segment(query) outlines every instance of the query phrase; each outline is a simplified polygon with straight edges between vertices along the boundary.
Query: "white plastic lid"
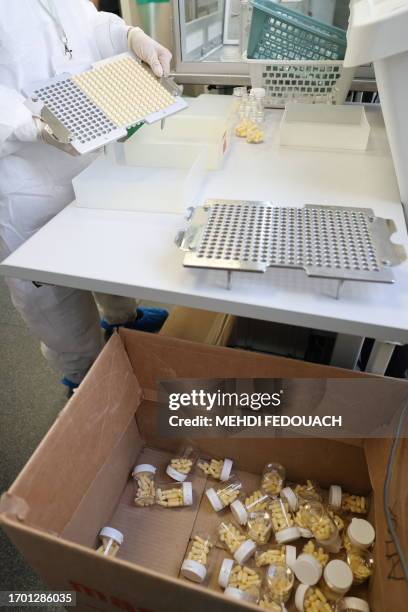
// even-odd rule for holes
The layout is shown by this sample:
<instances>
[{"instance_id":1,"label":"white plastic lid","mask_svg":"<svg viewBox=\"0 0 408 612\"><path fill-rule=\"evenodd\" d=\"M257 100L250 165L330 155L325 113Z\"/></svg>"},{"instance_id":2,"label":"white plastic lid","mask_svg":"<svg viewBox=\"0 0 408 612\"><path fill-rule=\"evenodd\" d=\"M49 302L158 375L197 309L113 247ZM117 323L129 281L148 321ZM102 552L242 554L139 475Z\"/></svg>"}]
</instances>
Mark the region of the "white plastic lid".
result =
<instances>
[{"instance_id":1,"label":"white plastic lid","mask_svg":"<svg viewBox=\"0 0 408 612\"><path fill-rule=\"evenodd\" d=\"M182 576L194 582L202 583L205 579L207 572L206 566L193 560L187 559L182 562L181 571Z\"/></svg>"},{"instance_id":2,"label":"white plastic lid","mask_svg":"<svg viewBox=\"0 0 408 612\"><path fill-rule=\"evenodd\" d=\"M329 588L341 594L343 594L347 592L351 586L353 581L353 575L351 570L347 564L343 561L335 559L329 562L324 569L324 579Z\"/></svg>"},{"instance_id":3,"label":"white plastic lid","mask_svg":"<svg viewBox=\"0 0 408 612\"><path fill-rule=\"evenodd\" d=\"M299 527L299 531L302 538L304 538L309 539L313 537L313 533L308 529L307 528Z\"/></svg>"},{"instance_id":4,"label":"white plastic lid","mask_svg":"<svg viewBox=\"0 0 408 612\"><path fill-rule=\"evenodd\" d=\"M108 526L102 528L99 534L100 537L104 537L109 538L115 541L118 545L122 545L124 538L123 534L118 530L115 529Z\"/></svg>"},{"instance_id":5,"label":"white plastic lid","mask_svg":"<svg viewBox=\"0 0 408 612\"><path fill-rule=\"evenodd\" d=\"M278 544L282 544L286 543L291 542L300 538L300 532L298 527L291 527L281 530L274 535Z\"/></svg>"},{"instance_id":6,"label":"white plastic lid","mask_svg":"<svg viewBox=\"0 0 408 612\"><path fill-rule=\"evenodd\" d=\"M347 534L352 544L360 548L366 548L372 545L375 539L375 530L373 526L367 521L365 519L353 518L347 530Z\"/></svg>"},{"instance_id":7,"label":"white plastic lid","mask_svg":"<svg viewBox=\"0 0 408 612\"><path fill-rule=\"evenodd\" d=\"M295 546L290 545L286 545L285 548L285 554L286 564L289 568L293 569L293 567L296 561L297 555L297 551Z\"/></svg>"},{"instance_id":8,"label":"white plastic lid","mask_svg":"<svg viewBox=\"0 0 408 612\"><path fill-rule=\"evenodd\" d=\"M309 554L304 553L299 555L293 567L293 570L298 580L302 583L309 586L315 585L320 580L322 573L322 568L320 564L314 556Z\"/></svg>"},{"instance_id":9,"label":"white plastic lid","mask_svg":"<svg viewBox=\"0 0 408 612\"><path fill-rule=\"evenodd\" d=\"M150 464L139 464L134 467L132 474L136 474L146 472L150 473L155 474L157 468L154 466Z\"/></svg>"},{"instance_id":10,"label":"white plastic lid","mask_svg":"<svg viewBox=\"0 0 408 612\"><path fill-rule=\"evenodd\" d=\"M219 585L223 588L227 588L229 580L234 563L234 559L225 558L222 563L219 574L218 581Z\"/></svg>"},{"instance_id":11,"label":"white plastic lid","mask_svg":"<svg viewBox=\"0 0 408 612\"><path fill-rule=\"evenodd\" d=\"M193 503L193 496L192 483L190 482L184 482L182 486L184 505L187 506L191 506Z\"/></svg>"},{"instance_id":12,"label":"white plastic lid","mask_svg":"<svg viewBox=\"0 0 408 612\"><path fill-rule=\"evenodd\" d=\"M179 482L183 482L187 478L187 474L183 474L179 472L170 466L172 465L168 465L166 469L166 472L168 476Z\"/></svg>"},{"instance_id":13,"label":"white plastic lid","mask_svg":"<svg viewBox=\"0 0 408 612\"><path fill-rule=\"evenodd\" d=\"M342 498L342 488L338 485L332 485L329 490L329 505L334 508L337 509L341 508Z\"/></svg>"},{"instance_id":14,"label":"white plastic lid","mask_svg":"<svg viewBox=\"0 0 408 612\"><path fill-rule=\"evenodd\" d=\"M225 481L229 479L231 472L233 464L233 462L231 459L225 458L223 462L223 466L221 472L220 479L221 481Z\"/></svg>"},{"instance_id":15,"label":"white plastic lid","mask_svg":"<svg viewBox=\"0 0 408 612\"><path fill-rule=\"evenodd\" d=\"M231 598L247 601L254 601L255 598L248 593L248 592L241 590L235 587L227 587L224 592L224 595Z\"/></svg>"},{"instance_id":16,"label":"white plastic lid","mask_svg":"<svg viewBox=\"0 0 408 612\"><path fill-rule=\"evenodd\" d=\"M216 492L214 488L209 488L211 489L207 489L205 493L213 509L217 512L221 511L224 507Z\"/></svg>"},{"instance_id":17,"label":"white plastic lid","mask_svg":"<svg viewBox=\"0 0 408 612\"><path fill-rule=\"evenodd\" d=\"M368 603L366 601L356 597L348 597L341 600L338 605L339 610L352 610L356 612L370 612L370 608Z\"/></svg>"},{"instance_id":18,"label":"white plastic lid","mask_svg":"<svg viewBox=\"0 0 408 612\"><path fill-rule=\"evenodd\" d=\"M244 525L247 523L248 517L248 513L243 503L239 500L235 500L230 506L230 509L233 515L236 520L240 525Z\"/></svg>"},{"instance_id":19,"label":"white plastic lid","mask_svg":"<svg viewBox=\"0 0 408 612\"><path fill-rule=\"evenodd\" d=\"M266 92L264 88L253 88L252 87L251 92L257 99L264 98L266 94Z\"/></svg>"},{"instance_id":20,"label":"white plastic lid","mask_svg":"<svg viewBox=\"0 0 408 612\"><path fill-rule=\"evenodd\" d=\"M304 601L306 593L309 588L309 586L304 584L300 584L297 588L295 595L295 606L298 612L303 612L304 610Z\"/></svg>"},{"instance_id":21,"label":"white plastic lid","mask_svg":"<svg viewBox=\"0 0 408 612\"><path fill-rule=\"evenodd\" d=\"M290 509L295 512L298 508L298 498L296 494L291 487L285 487L281 490L280 494L281 498L288 503Z\"/></svg>"},{"instance_id":22,"label":"white plastic lid","mask_svg":"<svg viewBox=\"0 0 408 612\"><path fill-rule=\"evenodd\" d=\"M247 561L254 553L256 549L256 544L250 539L243 542L235 552L234 555L234 559L241 565Z\"/></svg>"}]
</instances>

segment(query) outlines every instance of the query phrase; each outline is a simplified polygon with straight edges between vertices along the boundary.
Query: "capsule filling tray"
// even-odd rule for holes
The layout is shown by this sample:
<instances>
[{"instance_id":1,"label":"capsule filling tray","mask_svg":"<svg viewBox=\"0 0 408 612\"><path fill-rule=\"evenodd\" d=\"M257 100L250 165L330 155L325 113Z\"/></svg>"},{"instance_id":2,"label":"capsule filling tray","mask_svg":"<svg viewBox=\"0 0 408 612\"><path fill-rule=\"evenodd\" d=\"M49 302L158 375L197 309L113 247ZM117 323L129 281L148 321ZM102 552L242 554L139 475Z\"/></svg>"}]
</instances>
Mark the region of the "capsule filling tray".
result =
<instances>
[{"instance_id":1,"label":"capsule filling tray","mask_svg":"<svg viewBox=\"0 0 408 612\"><path fill-rule=\"evenodd\" d=\"M187 106L180 96L175 86L167 79L157 80L149 70L129 54L125 53L95 64L91 69L74 75L66 74L36 85L34 90L28 93L30 100L30 107L35 111L39 112L57 136L63 133L67 135L67 139L79 153L86 153L127 135L127 129L143 122L150 123L164 119Z\"/></svg>"},{"instance_id":2,"label":"capsule filling tray","mask_svg":"<svg viewBox=\"0 0 408 612\"><path fill-rule=\"evenodd\" d=\"M280 267L304 270L308 276L315 277L388 283L395 282L391 267L407 259L404 247L391 242L390 237L396 230L393 220L376 217L371 209L334 206L308 205L301 207L278 206L266 201L208 200L203 206L192 209L187 228L178 235L176 242L185 253L183 266L190 267L259 272L265 272L268 267Z\"/></svg>"}]
</instances>

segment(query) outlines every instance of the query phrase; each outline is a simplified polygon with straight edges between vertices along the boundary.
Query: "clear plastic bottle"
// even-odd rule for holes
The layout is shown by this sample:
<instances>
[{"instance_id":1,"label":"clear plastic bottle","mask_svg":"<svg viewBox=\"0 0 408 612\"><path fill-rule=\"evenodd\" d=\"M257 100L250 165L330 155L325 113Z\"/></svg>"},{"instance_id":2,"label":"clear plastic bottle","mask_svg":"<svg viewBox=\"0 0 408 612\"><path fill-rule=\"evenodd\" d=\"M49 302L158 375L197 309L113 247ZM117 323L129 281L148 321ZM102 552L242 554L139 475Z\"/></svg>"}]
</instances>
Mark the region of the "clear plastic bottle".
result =
<instances>
[{"instance_id":1,"label":"clear plastic bottle","mask_svg":"<svg viewBox=\"0 0 408 612\"><path fill-rule=\"evenodd\" d=\"M323 572L323 576L320 581L319 586L324 595L329 602L335 602L342 598L347 593L351 587L353 582L353 577L352 572L348 565L343 560L336 559L329 562L326 566Z\"/></svg>"},{"instance_id":2,"label":"clear plastic bottle","mask_svg":"<svg viewBox=\"0 0 408 612\"><path fill-rule=\"evenodd\" d=\"M316 547L315 543L310 540L304 547L302 553L297 558L296 562L293 567L294 572L297 578L301 583L312 586L318 583L321 578L323 569L329 561L329 555L325 553L322 547Z\"/></svg>"},{"instance_id":3,"label":"clear plastic bottle","mask_svg":"<svg viewBox=\"0 0 408 612\"><path fill-rule=\"evenodd\" d=\"M156 467L150 464L137 464L132 471L132 476L135 482L135 494L134 501L135 505L141 507L150 506L155 503L155 479Z\"/></svg>"},{"instance_id":4,"label":"clear plastic bottle","mask_svg":"<svg viewBox=\"0 0 408 612\"><path fill-rule=\"evenodd\" d=\"M262 475L261 485L261 489L266 493L272 496L279 495L283 487L286 475L285 468L281 464L277 463L269 463L264 467Z\"/></svg>"},{"instance_id":5,"label":"clear plastic bottle","mask_svg":"<svg viewBox=\"0 0 408 612\"><path fill-rule=\"evenodd\" d=\"M369 501L367 497L343 492L341 486L337 485L332 485L329 490L329 506L334 510L340 510L345 513L356 514L367 514L369 507Z\"/></svg>"},{"instance_id":6,"label":"clear plastic bottle","mask_svg":"<svg viewBox=\"0 0 408 612\"><path fill-rule=\"evenodd\" d=\"M247 532L250 539L260 546L267 544L270 538L272 531L272 524L271 515L267 512L257 511L259 512L250 512L248 516L247 527Z\"/></svg>"},{"instance_id":7,"label":"clear plastic bottle","mask_svg":"<svg viewBox=\"0 0 408 612\"><path fill-rule=\"evenodd\" d=\"M375 539L375 530L371 523L364 519L357 518L353 518L348 526L344 539L344 545L347 551L348 551L354 548L361 550L367 550L373 546Z\"/></svg>"},{"instance_id":8,"label":"clear plastic bottle","mask_svg":"<svg viewBox=\"0 0 408 612\"><path fill-rule=\"evenodd\" d=\"M370 607L368 603L364 600L360 598L354 597L346 597L337 602L335 609L335 612L370 612Z\"/></svg>"},{"instance_id":9,"label":"clear plastic bottle","mask_svg":"<svg viewBox=\"0 0 408 612\"><path fill-rule=\"evenodd\" d=\"M324 548L327 552L338 553L341 547L341 539L336 524L326 511L322 503L315 501L311 501L304 504L301 509L303 518L307 527L313 534L318 544Z\"/></svg>"},{"instance_id":10,"label":"clear plastic bottle","mask_svg":"<svg viewBox=\"0 0 408 612\"><path fill-rule=\"evenodd\" d=\"M198 452L191 446L187 446L182 448L180 452L176 454L176 456L171 459L166 469L167 475L179 482L183 482L191 472L198 458Z\"/></svg>"},{"instance_id":11,"label":"clear plastic bottle","mask_svg":"<svg viewBox=\"0 0 408 612\"><path fill-rule=\"evenodd\" d=\"M302 584L300 584L297 588L295 595L295 607L298 612L332 612L332 606L319 588Z\"/></svg>"},{"instance_id":12,"label":"clear plastic bottle","mask_svg":"<svg viewBox=\"0 0 408 612\"><path fill-rule=\"evenodd\" d=\"M205 475L217 480L223 481L227 481L230 476L233 464L233 460L226 458L222 459L214 458L200 458L197 463L197 466Z\"/></svg>"},{"instance_id":13,"label":"clear plastic bottle","mask_svg":"<svg viewBox=\"0 0 408 612\"><path fill-rule=\"evenodd\" d=\"M261 549L257 549L255 556L255 563L257 567L280 564L282 565L286 565L292 569L296 561L297 552L295 546L289 545L274 545Z\"/></svg>"},{"instance_id":14,"label":"clear plastic bottle","mask_svg":"<svg viewBox=\"0 0 408 612\"><path fill-rule=\"evenodd\" d=\"M277 603L272 600L268 591L265 587L261 592L260 600L258 605L262 609L268 610L270 612L287 612L286 607L282 604Z\"/></svg>"},{"instance_id":15,"label":"clear plastic bottle","mask_svg":"<svg viewBox=\"0 0 408 612\"><path fill-rule=\"evenodd\" d=\"M249 513L261 511L266 511L271 500L271 496L259 489L249 495L243 500L237 500L232 503L230 509L236 521L241 525L245 525L247 522Z\"/></svg>"},{"instance_id":16,"label":"clear plastic bottle","mask_svg":"<svg viewBox=\"0 0 408 612\"><path fill-rule=\"evenodd\" d=\"M104 556L108 556L115 557L124 541L124 537L121 532L111 527L107 526L101 529L99 536L101 542L101 546L97 550L98 553Z\"/></svg>"},{"instance_id":17,"label":"clear plastic bottle","mask_svg":"<svg viewBox=\"0 0 408 612\"><path fill-rule=\"evenodd\" d=\"M232 475L228 480L206 490L205 494L213 509L217 512L222 510L237 500L242 491L242 483L236 475Z\"/></svg>"},{"instance_id":18,"label":"clear plastic bottle","mask_svg":"<svg viewBox=\"0 0 408 612\"><path fill-rule=\"evenodd\" d=\"M232 559L225 558L222 562L218 578L219 585L224 589L227 596L256 603L259 598L262 579L260 573L252 567L237 563Z\"/></svg>"},{"instance_id":19,"label":"clear plastic bottle","mask_svg":"<svg viewBox=\"0 0 408 612\"><path fill-rule=\"evenodd\" d=\"M280 492L281 498L288 503L289 507L292 512L297 512L303 504L309 501L322 501L322 497L320 489L317 484L309 480L304 484L296 484L294 487L286 486Z\"/></svg>"},{"instance_id":20,"label":"clear plastic bottle","mask_svg":"<svg viewBox=\"0 0 408 612\"><path fill-rule=\"evenodd\" d=\"M294 572L286 565L277 564L275 565L270 565L267 570L265 580L266 588L269 593L272 600L277 603L285 603L289 600L294 584Z\"/></svg>"},{"instance_id":21,"label":"clear plastic bottle","mask_svg":"<svg viewBox=\"0 0 408 612\"><path fill-rule=\"evenodd\" d=\"M210 561L210 554L213 544L210 537L206 534L201 534L197 533L191 539L180 571L182 576L196 583L202 583L206 578L209 569Z\"/></svg>"},{"instance_id":22,"label":"clear plastic bottle","mask_svg":"<svg viewBox=\"0 0 408 612\"><path fill-rule=\"evenodd\" d=\"M253 88L250 93L249 104L249 124L246 137L248 143L255 144L263 142L265 137L265 115L264 106L265 90L262 88Z\"/></svg>"},{"instance_id":23,"label":"clear plastic bottle","mask_svg":"<svg viewBox=\"0 0 408 612\"><path fill-rule=\"evenodd\" d=\"M346 559L347 563L351 570L353 575L353 584L356 585L361 584L370 578L374 571L375 562L373 554L367 550L361 550L354 548L347 552Z\"/></svg>"},{"instance_id":24,"label":"clear plastic bottle","mask_svg":"<svg viewBox=\"0 0 408 612\"><path fill-rule=\"evenodd\" d=\"M273 497L268 509L271 514L272 526L275 536L276 542L279 544L289 543L296 540L301 537L299 529L295 524L286 504L284 503L282 499L278 497Z\"/></svg>"},{"instance_id":25,"label":"clear plastic bottle","mask_svg":"<svg viewBox=\"0 0 408 612\"><path fill-rule=\"evenodd\" d=\"M218 527L218 535L221 546L225 548L234 558L241 565L247 562L254 554L256 550L256 544L251 540L247 536L238 526L231 522L224 521L220 523Z\"/></svg>"},{"instance_id":26,"label":"clear plastic bottle","mask_svg":"<svg viewBox=\"0 0 408 612\"><path fill-rule=\"evenodd\" d=\"M172 508L190 506L193 504L193 491L191 482L183 482L181 483L178 482L174 483L158 483L156 486L156 504L168 508Z\"/></svg>"}]
</instances>

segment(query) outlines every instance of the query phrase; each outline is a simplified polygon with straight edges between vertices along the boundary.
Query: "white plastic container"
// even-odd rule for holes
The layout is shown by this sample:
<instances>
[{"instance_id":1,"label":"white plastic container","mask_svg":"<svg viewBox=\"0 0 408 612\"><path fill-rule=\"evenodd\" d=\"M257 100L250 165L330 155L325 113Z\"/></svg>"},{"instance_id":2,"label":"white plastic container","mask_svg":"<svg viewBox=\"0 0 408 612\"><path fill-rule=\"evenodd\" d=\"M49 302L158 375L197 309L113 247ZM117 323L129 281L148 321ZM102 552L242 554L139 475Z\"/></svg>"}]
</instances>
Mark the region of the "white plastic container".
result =
<instances>
[{"instance_id":1,"label":"white plastic container","mask_svg":"<svg viewBox=\"0 0 408 612\"><path fill-rule=\"evenodd\" d=\"M352 547L362 550L365 550L373 546L375 538L375 529L368 521L358 518L353 518L351 522L348 526L345 538L345 546L348 550Z\"/></svg>"},{"instance_id":2,"label":"white plastic container","mask_svg":"<svg viewBox=\"0 0 408 612\"><path fill-rule=\"evenodd\" d=\"M101 541L101 546L97 550L98 553L104 556L108 556L115 557L124 541L124 537L122 533L118 530L108 526L102 528L99 534L99 537Z\"/></svg>"},{"instance_id":3,"label":"white plastic container","mask_svg":"<svg viewBox=\"0 0 408 612\"><path fill-rule=\"evenodd\" d=\"M166 508L175 508L187 506L192 506L193 502L193 491L191 482L175 482L173 483L158 483L156 487L156 504Z\"/></svg>"},{"instance_id":4,"label":"white plastic container","mask_svg":"<svg viewBox=\"0 0 408 612\"><path fill-rule=\"evenodd\" d=\"M194 204L205 177L206 149L197 144L159 143L146 143L141 147L136 135L124 144L117 143L109 148L108 157L101 156L75 178L73 182L77 206L87 208L113 210L124 210L138 212L169 213L184 213L188 207Z\"/></svg>"},{"instance_id":5,"label":"white plastic container","mask_svg":"<svg viewBox=\"0 0 408 612\"><path fill-rule=\"evenodd\" d=\"M226 558L221 565L218 578L218 584L226 591L226 595L235 598L247 601L255 602L259 599L259 595L262 581L260 573L254 568L239 564L232 559ZM238 590L245 595L235 592Z\"/></svg>"},{"instance_id":6,"label":"white plastic container","mask_svg":"<svg viewBox=\"0 0 408 612\"><path fill-rule=\"evenodd\" d=\"M182 576L196 583L202 583L206 579L210 562L210 554L213 544L210 537L206 534L200 534L196 533L190 541L185 558L184 559L180 571Z\"/></svg>"},{"instance_id":7,"label":"white plastic container","mask_svg":"<svg viewBox=\"0 0 408 612\"><path fill-rule=\"evenodd\" d=\"M297 558L296 562L293 567L293 570L298 580L302 583L310 586L314 585L318 583L322 575L323 570L321 565L313 555L305 553L301 553Z\"/></svg>"},{"instance_id":8,"label":"white plastic container","mask_svg":"<svg viewBox=\"0 0 408 612\"><path fill-rule=\"evenodd\" d=\"M304 584L300 584L297 588L295 595L295 607L298 612L314 612L315 608L313 604L318 602L320 606L320 610L326 612L332 612L332 608L329 602L321 592L317 593L317 589L313 587Z\"/></svg>"},{"instance_id":9,"label":"white plastic container","mask_svg":"<svg viewBox=\"0 0 408 612\"><path fill-rule=\"evenodd\" d=\"M141 507L150 506L155 503L155 479L156 467L150 464L137 464L132 471L132 476L135 482L135 494L134 501L135 505Z\"/></svg>"},{"instance_id":10,"label":"white plastic container","mask_svg":"<svg viewBox=\"0 0 408 612\"><path fill-rule=\"evenodd\" d=\"M279 498L277 497L272 499L269 508L272 519L272 525L276 541L279 544L283 544L293 542L301 537L299 529L295 524L286 504Z\"/></svg>"},{"instance_id":11,"label":"white plastic container","mask_svg":"<svg viewBox=\"0 0 408 612\"><path fill-rule=\"evenodd\" d=\"M218 527L218 535L221 546L225 548L241 566L253 556L256 550L256 544L251 540L247 536L240 528L231 522L226 521L220 523Z\"/></svg>"},{"instance_id":12,"label":"white plastic container","mask_svg":"<svg viewBox=\"0 0 408 612\"><path fill-rule=\"evenodd\" d=\"M221 481L227 481L230 476L233 464L233 460L226 458L222 459L214 458L200 458L197 463L197 467L207 476Z\"/></svg>"},{"instance_id":13,"label":"white plastic container","mask_svg":"<svg viewBox=\"0 0 408 612\"><path fill-rule=\"evenodd\" d=\"M348 592L352 585L353 581L353 577L352 572L348 565L342 560L335 559L329 562L326 566L324 570L322 579L320 580L319 587L329 602L333 602L337 601Z\"/></svg>"},{"instance_id":14,"label":"white plastic container","mask_svg":"<svg viewBox=\"0 0 408 612\"><path fill-rule=\"evenodd\" d=\"M192 471L198 459L198 454L196 450L193 446L187 445L189 446L182 447L171 459L166 469L167 475L178 482L183 482Z\"/></svg>"},{"instance_id":15,"label":"white plastic container","mask_svg":"<svg viewBox=\"0 0 408 612\"><path fill-rule=\"evenodd\" d=\"M239 496L242 490L242 484L238 477L233 474L228 480L206 490L206 496L212 508L215 512L219 512L234 502Z\"/></svg>"},{"instance_id":16,"label":"white plastic container","mask_svg":"<svg viewBox=\"0 0 408 612\"><path fill-rule=\"evenodd\" d=\"M246 497L245 500L237 500L232 503L230 509L236 521L241 525L245 525L247 522L249 513L263 511L267 510L269 504L272 498L266 493L258 489Z\"/></svg>"},{"instance_id":17,"label":"white plastic container","mask_svg":"<svg viewBox=\"0 0 408 612\"><path fill-rule=\"evenodd\" d=\"M351 494L343 491L340 485L331 485L329 492L329 506L334 510L340 510L345 513L360 514L367 514L369 507L368 499L364 496Z\"/></svg>"},{"instance_id":18,"label":"white plastic container","mask_svg":"<svg viewBox=\"0 0 408 612\"><path fill-rule=\"evenodd\" d=\"M292 570L296 560L296 556L297 554L296 547L292 545L276 545L261 549L257 549L255 556L255 562L257 567L261 567L279 564L289 566Z\"/></svg>"},{"instance_id":19,"label":"white plastic container","mask_svg":"<svg viewBox=\"0 0 408 612\"><path fill-rule=\"evenodd\" d=\"M280 127L280 145L287 146L326 149L341 149L366 150L370 132L370 126L366 117L364 106L354 105L336 105L320 104L288 103L285 108Z\"/></svg>"}]
</instances>

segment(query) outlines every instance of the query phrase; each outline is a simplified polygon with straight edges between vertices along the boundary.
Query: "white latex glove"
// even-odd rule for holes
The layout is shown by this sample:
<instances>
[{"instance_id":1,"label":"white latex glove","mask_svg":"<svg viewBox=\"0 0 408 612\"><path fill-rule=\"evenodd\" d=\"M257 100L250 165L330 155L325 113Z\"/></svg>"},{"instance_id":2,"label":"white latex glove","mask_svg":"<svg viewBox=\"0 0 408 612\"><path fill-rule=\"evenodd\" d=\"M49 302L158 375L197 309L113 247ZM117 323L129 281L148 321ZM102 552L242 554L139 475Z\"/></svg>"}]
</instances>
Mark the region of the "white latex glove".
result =
<instances>
[{"instance_id":1,"label":"white latex glove","mask_svg":"<svg viewBox=\"0 0 408 612\"><path fill-rule=\"evenodd\" d=\"M73 148L71 144L59 141L55 135L52 132L51 128L39 117L33 115L31 122L25 124L15 130L14 135L15 139L21 142L35 142L39 141L52 146L60 150L73 156L79 155L79 153Z\"/></svg>"},{"instance_id":2,"label":"white latex glove","mask_svg":"<svg viewBox=\"0 0 408 612\"><path fill-rule=\"evenodd\" d=\"M137 27L131 29L128 36L129 49L140 59L144 62L149 65L153 72L157 77L168 76L170 72L170 66L172 55L170 51L147 35L139 28Z\"/></svg>"}]
</instances>

